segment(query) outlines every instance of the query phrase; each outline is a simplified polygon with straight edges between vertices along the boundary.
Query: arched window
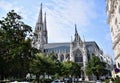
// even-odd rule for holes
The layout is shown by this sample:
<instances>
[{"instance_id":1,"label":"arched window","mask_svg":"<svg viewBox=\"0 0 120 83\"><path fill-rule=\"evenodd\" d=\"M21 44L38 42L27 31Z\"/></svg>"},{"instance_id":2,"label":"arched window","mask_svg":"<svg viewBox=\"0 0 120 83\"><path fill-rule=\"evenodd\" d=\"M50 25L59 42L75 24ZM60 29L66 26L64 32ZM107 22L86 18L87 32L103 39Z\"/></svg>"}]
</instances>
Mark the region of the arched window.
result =
<instances>
[{"instance_id":1,"label":"arched window","mask_svg":"<svg viewBox=\"0 0 120 83\"><path fill-rule=\"evenodd\" d=\"M75 57L75 62L83 62L83 58L81 54L76 54Z\"/></svg>"},{"instance_id":2,"label":"arched window","mask_svg":"<svg viewBox=\"0 0 120 83\"><path fill-rule=\"evenodd\" d=\"M58 54L55 54L55 56L58 60Z\"/></svg>"},{"instance_id":3,"label":"arched window","mask_svg":"<svg viewBox=\"0 0 120 83\"><path fill-rule=\"evenodd\" d=\"M71 60L70 59L70 55L68 53L66 56L67 61Z\"/></svg>"},{"instance_id":4,"label":"arched window","mask_svg":"<svg viewBox=\"0 0 120 83\"><path fill-rule=\"evenodd\" d=\"M61 55L60 57L60 61L63 62L64 58L64 55Z\"/></svg>"},{"instance_id":5,"label":"arched window","mask_svg":"<svg viewBox=\"0 0 120 83\"><path fill-rule=\"evenodd\" d=\"M120 63L118 63L118 67L120 68Z\"/></svg>"}]
</instances>

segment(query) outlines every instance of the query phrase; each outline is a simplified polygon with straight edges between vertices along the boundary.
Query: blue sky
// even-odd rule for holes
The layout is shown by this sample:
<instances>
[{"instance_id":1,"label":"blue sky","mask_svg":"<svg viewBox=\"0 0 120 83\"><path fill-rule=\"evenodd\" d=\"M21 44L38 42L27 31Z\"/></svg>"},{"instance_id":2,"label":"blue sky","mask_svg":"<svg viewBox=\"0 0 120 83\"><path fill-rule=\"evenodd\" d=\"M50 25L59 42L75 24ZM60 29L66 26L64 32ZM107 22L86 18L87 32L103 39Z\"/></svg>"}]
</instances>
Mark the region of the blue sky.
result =
<instances>
[{"instance_id":1,"label":"blue sky","mask_svg":"<svg viewBox=\"0 0 120 83\"><path fill-rule=\"evenodd\" d=\"M6 16L6 13L13 9L23 17L23 21L27 24L33 27L33 31L37 20L41 2L42 2L43 6L43 16L45 11L47 15L47 20L48 38L49 38L48 41L51 42L70 42L71 40L71 36L73 39L74 35L74 26L76 23L78 32L81 37L82 40L84 35L86 41L96 41L96 42L99 46L103 50L105 54L110 56L113 58L114 52L113 54L112 45L111 36L109 27L107 23L106 7L106 3L105 0L0 0L0 19Z\"/></svg>"}]
</instances>

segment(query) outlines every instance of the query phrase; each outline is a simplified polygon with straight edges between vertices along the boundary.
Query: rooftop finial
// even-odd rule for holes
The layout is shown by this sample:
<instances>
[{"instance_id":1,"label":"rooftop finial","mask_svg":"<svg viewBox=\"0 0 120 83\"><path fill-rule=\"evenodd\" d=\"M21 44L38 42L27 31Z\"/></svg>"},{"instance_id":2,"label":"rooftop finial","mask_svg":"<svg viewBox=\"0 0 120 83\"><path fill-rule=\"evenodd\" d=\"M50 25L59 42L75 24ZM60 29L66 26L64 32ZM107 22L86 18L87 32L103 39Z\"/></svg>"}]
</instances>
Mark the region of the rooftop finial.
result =
<instances>
[{"instance_id":1,"label":"rooftop finial","mask_svg":"<svg viewBox=\"0 0 120 83\"><path fill-rule=\"evenodd\" d=\"M41 10L42 8L42 2L40 6L41 6Z\"/></svg>"},{"instance_id":2,"label":"rooftop finial","mask_svg":"<svg viewBox=\"0 0 120 83\"><path fill-rule=\"evenodd\" d=\"M75 23L75 33L77 33L77 28Z\"/></svg>"}]
</instances>

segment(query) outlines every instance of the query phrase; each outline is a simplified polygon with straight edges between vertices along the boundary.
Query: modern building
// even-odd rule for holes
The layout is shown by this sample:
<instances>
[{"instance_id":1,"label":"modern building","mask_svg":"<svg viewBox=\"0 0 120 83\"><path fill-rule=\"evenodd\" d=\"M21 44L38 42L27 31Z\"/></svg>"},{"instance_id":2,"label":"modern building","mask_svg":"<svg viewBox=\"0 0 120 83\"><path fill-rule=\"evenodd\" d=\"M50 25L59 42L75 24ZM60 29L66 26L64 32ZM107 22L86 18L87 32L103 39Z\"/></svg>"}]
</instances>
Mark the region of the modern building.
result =
<instances>
[{"instance_id":1,"label":"modern building","mask_svg":"<svg viewBox=\"0 0 120 83\"><path fill-rule=\"evenodd\" d=\"M48 43L48 33L47 29L46 14L44 14L44 20L43 22L42 7L42 3L41 6L39 14L38 19L38 20L35 27L35 32L33 32L37 35L35 35L32 43L35 48L39 49L47 54L54 52L56 55L59 61L63 62L64 61L72 61L77 63L81 65L82 66L81 77L87 77L85 73L85 69L86 63L90 60L93 55L99 56L102 60L104 59L103 54L103 52L99 47L95 41L86 41L81 39L80 35L79 35L77 30L77 26L75 24L75 30L74 39L72 41L68 42L52 43Z\"/></svg>"},{"instance_id":2,"label":"modern building","mask_svg":"<svg viewBox=\"0 0 120 83\"><path fill-rule=\"evenodd\" d=\"M108 17L108 23L110 27L111 34L113 46L114 53L115 57L114 55L115 59L116 67L119 68L120 68L120 0L106 0L107 5L106 9Z\"/></svg>"}]
</instances>

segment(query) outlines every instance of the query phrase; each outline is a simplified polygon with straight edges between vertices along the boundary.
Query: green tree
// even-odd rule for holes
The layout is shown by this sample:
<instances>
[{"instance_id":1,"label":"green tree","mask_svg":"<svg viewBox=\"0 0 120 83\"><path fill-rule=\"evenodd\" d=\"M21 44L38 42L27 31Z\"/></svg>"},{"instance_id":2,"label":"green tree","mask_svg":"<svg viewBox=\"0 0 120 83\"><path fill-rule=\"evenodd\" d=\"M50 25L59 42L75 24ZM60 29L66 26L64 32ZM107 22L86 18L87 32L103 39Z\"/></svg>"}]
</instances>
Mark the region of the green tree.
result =
<instances>
[{"instance_id":1,"label":"green tree","mask_svg":"<svg viewBox=\"0 0 120 83\"><path fill-rule=\"evenodd\" d=\"M68 62L63 62L63 67L62 71L63 69L63 74L67 76L67 77L72 76L80 76L81 66L80 65L76 63L71 61L66 61Z\"/></svg>"},{"instance_id":2,"label":"green tree","mask_svg":"<svg viewBox=\"0 0 120 83\"><path fill-rule=\"evenodd\" d=\"M32 73L37 76L36 77L37 82L39 82L39 76L42 75L43 75L43 78L45 74L49 75L54 74L55 67L55 63L54 62L51 58L47 56L43 53L39 53L37 54L36 54L34 59L33 60L30 65L30 69L31 73Z\"/></svg>"},{"instance_id":3,"label":"green tree","mask_svg":"<svg viewBox=\"0 0 120 83\"><path fill-rule=\"evenodd\" d=\"M35 51L36 49L31 47L31 40L30 38L32 30L30 26L21 21L22 17L16 13L15 13L13 9L12 11L8 12L6 17L3 17L3 20L0 20L0 60L1 58L0 66L1 64L0 69L0 76L2 80L5 76L7 77L11 75L15 77L24 77L25 75L28 71L27 71L29 66L29 62L30 62L33 56L36 51Z\"/></svg>"},{"instance_id":4,"label":"green tree","mask_svg":"<svg viewBox=\"0 0 120 83\"><path fill-rule=\"evenodd\" d=\"M56 62L57 61L57 57L55 53L53 52L49 54L48 53L48 57L49 57Z\"/></svg>"},{"instance_id":5,"label":"green tree","mask_svg":"<svg viewBox=\"0 0 120 83\"><path fill-rule=\"evenodd\" d=\"M87 75L89 75L94 74L97 78L97 80L99 80L99 76L106 74L107 70L106 67L106 63L101 61L100 60L98 57L93 55L92 59L86 64L86 70L85 70Z\"/></svg>"}]
</instances>

